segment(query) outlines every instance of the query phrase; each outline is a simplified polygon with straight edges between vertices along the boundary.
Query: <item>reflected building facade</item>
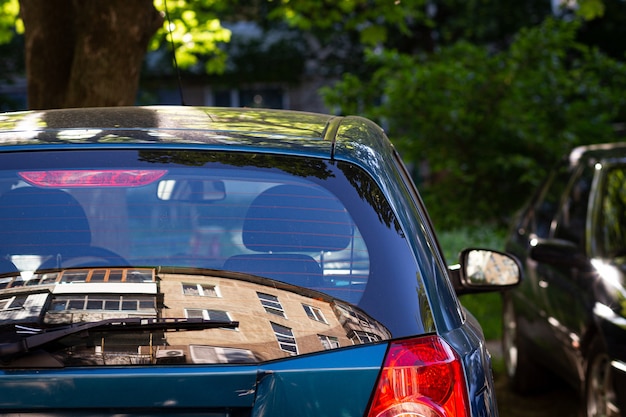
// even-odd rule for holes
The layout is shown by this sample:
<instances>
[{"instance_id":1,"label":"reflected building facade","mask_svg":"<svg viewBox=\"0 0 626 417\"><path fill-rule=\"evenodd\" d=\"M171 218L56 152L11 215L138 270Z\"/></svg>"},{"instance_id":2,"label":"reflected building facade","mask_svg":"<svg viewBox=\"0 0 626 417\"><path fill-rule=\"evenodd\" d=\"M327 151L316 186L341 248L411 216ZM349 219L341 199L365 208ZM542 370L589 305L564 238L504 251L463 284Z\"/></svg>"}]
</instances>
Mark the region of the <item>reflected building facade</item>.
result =
<instances>
[{"instance_id":1,"label":"reflected building facade","mask_svg":"<svg viewBox=\"0 0 626 417\"><path fill-rule=\"evenodd\" d=\"M207 271L185 270L158 271L152 268L91 268L65 270L57 272L35 273L25 279L18 273L0 278L0 325L14 324L36 331L42 328L113 319L143 318L168 323L191 321L237 322L237 325L205 329L190 329L173 325L151 330L126 332L111 329L80 335L84 340L68 342L69 347L60 349L63 360L86 365L121 364L252 363L389 339L391 335L383 326L352 305L329 297L321 293L244 274L226 273L207 275Z\"/></svg>"}]
</instances>

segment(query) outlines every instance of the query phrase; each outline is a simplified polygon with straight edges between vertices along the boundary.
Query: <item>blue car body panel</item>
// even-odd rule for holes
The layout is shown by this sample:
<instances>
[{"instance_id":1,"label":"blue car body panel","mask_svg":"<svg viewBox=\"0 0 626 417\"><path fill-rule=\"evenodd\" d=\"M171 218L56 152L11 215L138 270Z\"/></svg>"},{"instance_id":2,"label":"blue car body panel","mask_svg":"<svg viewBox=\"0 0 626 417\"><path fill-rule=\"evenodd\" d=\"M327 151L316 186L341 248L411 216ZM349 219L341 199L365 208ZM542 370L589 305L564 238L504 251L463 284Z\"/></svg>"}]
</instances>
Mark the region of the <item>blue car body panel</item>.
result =
<instances>
[{"instance_id":1,"label":"blue car body panel","mask_svg":"<svg viewBox=\"0 0 626 417\"><path fill-rule=\"evenodd\" d=\"M362 416L374 387L387 348L387 344L377 344L255 365L153 367L145 368L127 368L7 370L0 371L0 409L4 412L22 412L26 409L39 412L66 413L112 410L118 413L132 413L151 408L166 410L175 413L179 410L201 410L241 408L250 409L253 416L304 416L337 415L337 406L341 404L340 416Z\"/></svg>"}]
</instances>

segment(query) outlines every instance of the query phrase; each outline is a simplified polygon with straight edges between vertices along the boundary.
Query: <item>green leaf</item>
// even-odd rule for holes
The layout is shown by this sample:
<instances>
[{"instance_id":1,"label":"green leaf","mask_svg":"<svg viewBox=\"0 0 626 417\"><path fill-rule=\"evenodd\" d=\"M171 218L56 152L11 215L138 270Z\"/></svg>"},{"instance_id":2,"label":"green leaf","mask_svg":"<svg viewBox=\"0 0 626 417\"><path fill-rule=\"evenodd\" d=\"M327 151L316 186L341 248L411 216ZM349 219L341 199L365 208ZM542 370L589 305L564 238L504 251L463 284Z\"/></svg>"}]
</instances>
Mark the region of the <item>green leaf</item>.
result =
<instances>
[{"instance_id":1,"label":"green leaf","mask_svg":"<svg viewBox=\"0 0 626 417\"><path fill-rule=\"evenodd\" d=\"M382 43L386 40L387 36L387 31L384 26L372 24L364 28L360 31L360 39L363 44L373 46Z\"/></svg>"},{"instance_id":2,"label":"green leaf","mask_svg":"<svg viewBox=\"0 0 626 417\"><path fill-rule=\"evenodd\" d=\"M605 11L605 6L603 0L580 0L578 3L578 7L577 14L586 20L592 20L603 16Z\"/></svg>"}]
</instances>

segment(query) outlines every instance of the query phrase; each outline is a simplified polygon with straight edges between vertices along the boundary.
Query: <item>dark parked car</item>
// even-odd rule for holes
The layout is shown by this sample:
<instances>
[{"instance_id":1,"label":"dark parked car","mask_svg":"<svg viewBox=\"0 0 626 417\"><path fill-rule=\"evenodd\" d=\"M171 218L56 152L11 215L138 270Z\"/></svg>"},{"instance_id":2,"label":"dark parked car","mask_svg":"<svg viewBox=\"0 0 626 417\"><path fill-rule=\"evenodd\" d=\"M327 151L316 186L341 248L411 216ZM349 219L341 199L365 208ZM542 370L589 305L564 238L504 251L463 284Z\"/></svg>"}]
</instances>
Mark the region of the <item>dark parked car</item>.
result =
<instances>
[{"instance_id":1,"label":"dark parked car","mask_svg":"<svg viewBox=\"0 0 626 417\"><path fill-rule=\"evenodd\" d=\"M497 416L489 357L479 325L460 305L456 293L502 289L519 282L519 263L503 253L480 249L462 251L458 268L448 270L421 201L400 158L379 127L365 119L283 111L178 107L136 107L37 111L0 114L0 408L2 415L75 416L135 415L272 416Z\"/></svg>"},{"instance_id":2,"label":"dark parked car","mask_svg":"<svg viewBox=\"0 0 626 417\"><path fill-rule=\"evenodd\" d=\"M582 395L586 416L619 416L626 408L626 290L624 273L626 269L626 144L602 144L576 148L563 159L520 213L506 247L521 260L525 271L523 285L505 294L503 309L504 332L503 343L505 360L513 388L522 393L535 391L554 374L572 385Z\"/></svg>"}]
</instances>

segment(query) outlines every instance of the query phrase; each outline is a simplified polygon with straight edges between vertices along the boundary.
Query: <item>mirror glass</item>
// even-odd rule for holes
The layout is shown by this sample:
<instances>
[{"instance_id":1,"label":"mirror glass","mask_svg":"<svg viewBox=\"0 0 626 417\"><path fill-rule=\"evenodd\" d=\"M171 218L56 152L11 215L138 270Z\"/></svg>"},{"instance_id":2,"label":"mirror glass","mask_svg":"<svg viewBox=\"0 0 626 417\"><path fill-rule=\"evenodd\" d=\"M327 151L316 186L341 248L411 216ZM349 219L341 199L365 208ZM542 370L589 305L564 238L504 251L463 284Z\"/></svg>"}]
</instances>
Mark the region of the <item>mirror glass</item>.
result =
<instances>
[{"instance_id":1,"label":"mirror glass","mask_svg":"<svg viewBox=\"0 0 626 417\"><path fill-rule=\"evenodd\" d=\"M465 268L467 283L478 286L501 285L513 285L518 283L520 279L520 270L516 261L506 254L487 250L470 250L467 254Z\"/></svg>"}]
</instances>

